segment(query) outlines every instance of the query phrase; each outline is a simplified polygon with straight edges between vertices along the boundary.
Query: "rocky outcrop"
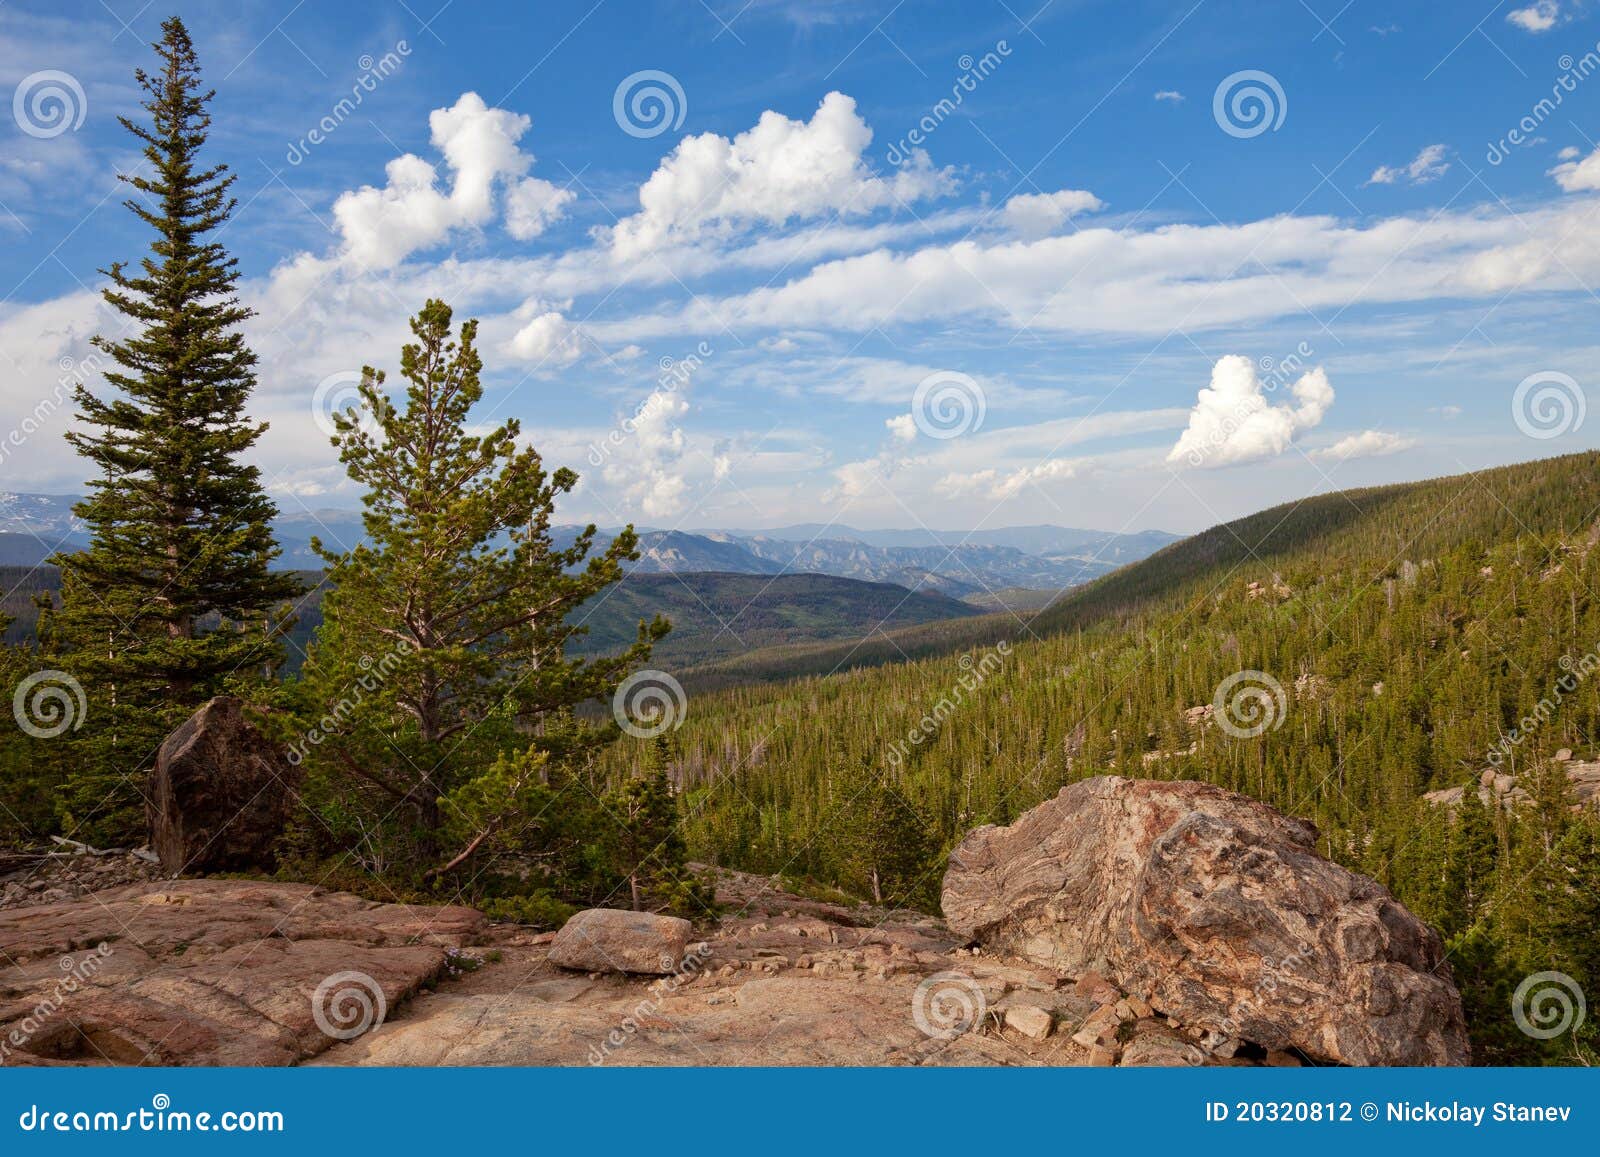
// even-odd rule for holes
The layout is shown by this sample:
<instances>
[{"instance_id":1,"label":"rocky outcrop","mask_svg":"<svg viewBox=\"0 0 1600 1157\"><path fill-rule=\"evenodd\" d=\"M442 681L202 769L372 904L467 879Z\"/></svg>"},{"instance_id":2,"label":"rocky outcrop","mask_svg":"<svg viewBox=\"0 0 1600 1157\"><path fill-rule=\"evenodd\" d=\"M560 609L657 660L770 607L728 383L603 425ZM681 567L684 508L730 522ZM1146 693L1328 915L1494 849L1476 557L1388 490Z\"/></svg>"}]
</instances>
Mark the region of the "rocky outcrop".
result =
<instances>
[{"instance_id":1,"label":"rocky outcrop","mask_svg":"<svg viewBox=\"0 0 1600 1157\"><path fill-rule=\"evenodd\" d=\"M37 904L0 912L0 1064L477 1065L1245 1065L1302 1063L1298 1051L1264 1048L1243 1034L1187 1021L1111 977L1085 971L1069 981L1053 969L994 949L974 949L937 919L923 914L825 903L786 893L769 878L715 871L719 919L700 930L672 975L647 977L608 969L574 973L550 955L557 934L488 923L470 909L382 904L302 885L249 881L161 881L114 888L67 903Z\"/></svg>"},{"instance_id":2,"label":"rocky outcrop","mask_svg":"<svg viewBox=\"0 0 1600 1157\"><path fill-rule=\"evenodd\" d=\"M681 966L692 927L688 920L642 912L602 908L579 911L565 923L550 945L549 958L552 963L573 970L668 976Z\"/></svg>"},{"instance_id":3,"label":"rocky outcrop","mask_svg":"<svg viewBox=\"0 0 1600 1157\"><path fill-rule=\"evenodd\" d=\"M0 1064L289 1065L376 1027L424 984L451 970L451 951L484 929L484 917L468 908L381 904L308 886L240 881L171 881L114 888L79 901L0 911Z\"/></svg>"},{"instance_id":4,"label":"rocky outcrop","mask_svg":"<svg viewBox=\"0 0 1600 1157\"><path fill-rule=\"evenodd\" d=\"M211 699L166 739L159 750L148 793L147 814L151 846L168 874L234 871L271 866L273 846L290 815L298 774L284 753L247 719L240 699L223 696Z\"/></svg>"},{"instance_id":5,"label":"rocky outcrop","mask_svg":"<svg viewBox=\"0 0 1600 1157\"><path fill-rule=\"evenodd\" d=\"M1437 934L1407 911L1380 885L1318 856L1315 827L1248 798L1203 784L1101 777L1072 785L1006 827L984 826L969 834L952 854L943 889L943 911L953 932L1075 978L1094 970L1183 1025L1274 1050L1295 1050L1320 1061L1365 1065L1462 1065L1470 1060L1462 1008Z\"/></svg>"},{"instance_id":6,"label":"rocky outcrop","mask_svg":"<svg viewBox=\"0 0 1600 1157\"><path fill-rule=\"evenodd\" d=\"M965 1065L1266 1064L1267 1053L1162 1016L1099 976L1068 985L1038 965L966 948L935 918L919 913L827 904L783 892L770 879L723 871L715 878L722 915L667 978L565 970L549 957L554 935L512 925L490 926L469 910L381 904L301 885L219 880L144 883L77 900L0 912L0 1064L483 1065Z\"/></svg>"},{"instance_id":7,"label":"rocky outcrop","mask_svg":"<svg viewBox=\"0 0 1600 1157\"><path fill-rule=\"evenodd\" d=\"M1532 797L1525 782L1526 777L1500 772L1490 768L1480 773L1477 789L1478 796L1486 807L1516 808L1531 804ZM1591 808L1600 809L1600 761L1572 760L1570 751L1563 749L1554 757L1565 773L1572 793L1575 809ZM1453 808L1459 805L1466 791L1465 786L1426 792L1422 799L1433 805Z\"/></svg>"}]
</instances>

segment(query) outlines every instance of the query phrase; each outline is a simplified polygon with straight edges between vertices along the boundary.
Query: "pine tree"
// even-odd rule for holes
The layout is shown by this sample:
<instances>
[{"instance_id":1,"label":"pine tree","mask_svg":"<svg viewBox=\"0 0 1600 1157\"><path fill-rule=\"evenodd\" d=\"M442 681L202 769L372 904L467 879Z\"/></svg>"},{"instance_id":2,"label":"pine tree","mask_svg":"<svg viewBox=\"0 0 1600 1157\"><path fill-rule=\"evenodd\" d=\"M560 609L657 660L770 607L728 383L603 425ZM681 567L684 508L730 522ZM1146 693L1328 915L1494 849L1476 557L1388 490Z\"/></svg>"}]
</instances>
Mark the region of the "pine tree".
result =
<instances>
[{"instance_id":1,"label":"pine tree","mask_svg":"<svg viewBox=\"0 0 1600 1157\"><path fill-rule=\"evenodd\" d=\"M937 874L932 872L935 850L929 821L867 756L863 755L858 766L840 776L831 822L835 825L838 854L847 875L858 886L864 886L875 904L909 905L922 898Z\"/></svg>"},{"instance_id":2,"label":"pine tree","mask_svg":"<svg viewBox=\"0 0 1600 1157\"><path fill-rule=\"evenodd\" d=\"M54 560L63 570L63 609L53 627L93 698L83 768L70 785L66 805L80 823L98 813L97 831L119 835L134 824L130 778L142 769L165 731L212 695L268 671L281 658L270 610L299 591L291 575L269 569L277 554L269 525L277 510L262 489L258 468L241 460L266 428L246 416L256 361L239 328L252 313L236 299L237 265L215 236L235 208L227 166L201 160L211 118L194 48L180 19L164 21L158 72L136 72L149 122L119 121L141 143L150 174L121 175L137 193L124 204L156 234L136 271L119 261L103 271L110 282L104 299L129 322L130 337L94 339L113 366L103 376L116 393L103 399L81 383L74 394L82 427L66 437L98 473L75 512L91 529L90 547Z\"/></svg>"},{"instance_id":3,"label":"pine tree","mask_svg":"<svg viewBox=\"0 0 1600 1157\"><path fill-rule=\"evenodd\" d=\"M667 623L641 624L636 644L614 656L567 660L566 641L585 629L569 619L577 608L622 576L622 562L636 557L636 535L627 527L604 551L588 557L598 530L591 524L566 548L556 548L550 535L554 503L578 482L566 467L549 474L533 447L519 448L520 425L513 419L480 435L468 435L469 412L482 396L475 321L465 322L452 342L450 307L432 299L410 323L416 340L401 351L407 404L400 410L380 391L386 376L368 366L359 387L363 414L337 414L335 444L351 478L363 487L365 542L344 556L312 543L332 569L333 587L323 603L324 621L303 673L309 718L330 720L306 754L322 773L338 777L332 789L346 807L361 807L384 825L409 824L415 859L432 862L440 851L446 822L441 801L466 789L500 753L533 746L537 756L546 724L586 701L607 700L626 673L645 659ZM556 754L573 755L615 736L615 726L563 728ZM496 815L480 800L484 825L445 866L455 868L517 816Z\"/></svg>"},{"instance_id":4,"label":"pine tree","mask_svg":"<svg viewBox=\"0 0 1600 1157\"><path fill-rule=\"evenodd\" d=\"M609 849L613 870L627 881L632 908L643 911L659 886L681 877L686 848L678 826L679 814L669 774L675 751L669 734L663 734L650 741L645 765L638 774L626 778L606 793L601 802L604 818L614 826Z\"/></svg>"}]
</instances>

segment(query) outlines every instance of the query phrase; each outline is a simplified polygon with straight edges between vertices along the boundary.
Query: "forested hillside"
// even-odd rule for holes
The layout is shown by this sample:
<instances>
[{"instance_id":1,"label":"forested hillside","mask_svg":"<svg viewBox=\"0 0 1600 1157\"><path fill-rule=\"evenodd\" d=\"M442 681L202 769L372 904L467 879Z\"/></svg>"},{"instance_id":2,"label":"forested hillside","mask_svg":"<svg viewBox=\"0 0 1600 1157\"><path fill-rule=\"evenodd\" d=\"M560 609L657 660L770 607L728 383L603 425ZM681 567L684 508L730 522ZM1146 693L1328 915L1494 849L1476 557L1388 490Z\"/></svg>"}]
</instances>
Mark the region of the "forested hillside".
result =
<instances>
[{"instance_id":1,"label":"forested hillside","mask_svg":"<svg viewBox=\"0 0 1600 1157\"><path fill-rule=\"evenodd\" d=\"M695 697L679 734L691 853L744 869L806 877L861 891L859 839L847 832L863 791L862 764L884 770L903 832L926 832L926 854L897 873L900 896L931 902L946 849L975 824L1009 821L1068 782L1100 773L1206 779L1316 820L1326 854L1375 877L1453 940L1453 960L1470 1006L1499 1011L1481 1024L1504 1022L1505 986L1532 969L1556 967L1600 983L1594 818L1574 814L1550 756L1563 747L1589 758L1600 740L1600 681L1591 679L1600 633L1596 516L1600 511L1600 455L1587 454L1425 483L1323 496L1237 521L1171 547L1067 598L1026 626L955 653L777 685L737 687ZM1420 802L1423 791L1473 782L1492 763L1528 778L1542 804L1507 818L1469 804L1456 814ZM1485 1030L1482 1059L1503 1059L1528 1039Z\"/></svg>"},{"instance_id":2,"label":"forested hillside","mask_svg":"<svg viewBox=\"0 0 1600 1157\"><path fill-rule=\"evenodd\" d=\"M653 575L634 574L579 609L574 618L589 630L569 648L576 654L607 653L630 643L640 621L664 614L674 627L652 652L657 664L675 669L760 648L842 637L860 639L910 625L973 618L979 613L965 603L933 591L912 591L891 583L866 582L820 574L796 574L772 576L694 573Z\"/></svg>"}]
</instances>

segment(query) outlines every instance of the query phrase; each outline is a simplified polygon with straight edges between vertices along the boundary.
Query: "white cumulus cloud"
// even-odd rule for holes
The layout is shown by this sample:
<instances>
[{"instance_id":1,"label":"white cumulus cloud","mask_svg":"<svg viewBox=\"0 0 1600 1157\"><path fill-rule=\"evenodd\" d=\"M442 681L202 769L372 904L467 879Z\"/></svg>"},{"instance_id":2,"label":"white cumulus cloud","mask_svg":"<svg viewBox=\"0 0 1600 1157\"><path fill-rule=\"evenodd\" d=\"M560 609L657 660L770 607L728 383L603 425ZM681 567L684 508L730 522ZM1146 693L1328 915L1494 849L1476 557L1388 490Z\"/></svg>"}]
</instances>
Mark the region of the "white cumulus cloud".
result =
<instances>
[{"instance_id":1,"label":"white cumulus cloud","mask_svg":"<svg viewBox=\"0 0 1600 1157\"><path fill-rule=\"evenodd\" d=\"M568 366L579 360L583 353L582 334L560 311L548 310L536 314L513 335L510 342L511 351L520 358L538 363L541 368L553 369Z\"/></svg>"},{"instance_id":2,"label":"white cumulus cloud","mask_svg":"<svg viewBox=\"0 0 1600 1157\"><path fill-rule=\"evenodd\" d=\"M495 218L497 187L506 187L506 228L516 239L531 239L560 214L574 195L537 178L523 178L535 158L517 145L531 124L527 116L487 106L475 92L463 93L454 106L433 111L429 119L431 143L442 153L452 176L448 190L441 189L438 170L431 162L409 153L388 162L384 188L368 186L341 194L333 208L346 255L357 266L380 269L393 267L414 251L441 243L456 229L484 227Z\"/></svg>"},{"instance_id":3,"label":"white cumulus cloud","mask_svg":"<svg viewBox=\"0 0 1600 1157\"><path fill-rule=\"evenodd\" d=\"M1563 163L1548 171L1563 191L1571 193L1589 191L1600 189L1600 147L1578 160L1580 151L1570 147L1560 152Z\"/></svg>"},{"instance_id":4,"label":"white cumulus cloud","mask_svg":"<svg viewBox=\"0 0 1600 1157\"><path fill-rule=\"evenodd\" d=\"M1367 184L1396 184L1403 180L1411 184L1424 184L1437 179L1445 174L1451 166L1445 159L1446 148L1442 143L1425 146L1407 165L1397 167L1379 166L1370 177Z\"/></svg>"},{"instance_id":5,"label":"white cumulus cloud","mask_svg":"<svg viewBox=\"0 0 1600 1157\"><path fill-rule=\"evenodd\" d=\"M1384 456L1402 452L1417 445L1416 439L1378 430L1367 430L1343 438L1327 447L1313 452L1312 457L1340 461L1352 459Z\"/></svg>"},{"instance_id":6,"label":"white cumulus cloud","mask_svg":"<svg viewBox=\"0 0 1600 1157\"><path fill-rule=\"evenodd\" d=\"M1213 368L1210 385L1200 390L1187 427L1166 458L1169 463L1216 467L1266 459L1283 453L1301 433L1318 425L1334 402L1334 391L1320 366L1304 374L1289 388L1292 399L1275 404L1268 399L1269 386L1258 377L1256 366L1247 356L1231 355L1220 358Z\"/></svg>"},{"instance_id":7,"label":"white cumulus cloud","mask_svg":"<svg viewBox=\"0 0 1600 1157\"><path fill-rule=\"evenodd\" d=\"M1069 218L1082 213L1095 211L1103 207L1101 200L1092 193L1082 190L1063 189L1053 193L1025 194L1011 197L1004 206L1003 217L1008 227L1026 237L1042 237L1055 233Z\"/></svg>"},{"instance_id":8,"label":"white cumulus cloud","mask_svg":"<svg viewBox=\"0 0 1600 1157\"><path fill-rule=\"evenodd\" d=\"M684 138L639 190L640 211L618 223L610 232L613 251L619 258L634 258L675 242L691 241L707 232L722 235L755 222L777 227L794 220L857 214L938 195L955 187L950 170L935 170L924 151L914 152L911 162L887 178L874 172L863 158L873 132L857 112L855 100L837 91L827 93L809 122L795 120L768 109L754 127L730 139L711 132Z\"/></svg>"},{"instance_id":9,"label":"white cumulus cloud","mask_svg":"<svg viewBox=\"0 0 1600 1157\"><path fill-rule=\"evenodd\" d=\"M886 420L885 424L893 438L899 441L906 442L915 441L918 432L914 416L908 413L896 416Z\"/></svg>"},{"instance_id":10,"label":"white cumulus cloud","mask_svg":"<svg viewBox=\"0 0 1600 1157\"><path fill-rule=\"evenodd\" d=\"M1507 14L1507 21L1529 32L1539 33L1548 31L1555 26L1560 14L1558 0L1536 0L1536 2L1524 8L1514 9Z\"/></svg>"},{"instance_id":11,"label":"white cumulus cloud","mask_svg":"<svg viewBox=\"0 0 1600 1157\"><path fill-rule=\"evenodd\" d=\"M658 388L638 407L629 424L629 440L620 452L610 456L603 470L604 477L633 508L650 518L663 518L679 513L684 507L689 491L689 480L683 462L688 449L687 438L678 423L691 407L680 393Z\"/></svg>"},{"instance_id":12,"label":"white cumulus cloud","mask_svg":"<svg viewBox=\"0 0 1600 1157\"><path fill-rule=\"evenodd\" d=\"M1027 466L1008 471L991 468L968 473L950 473L941 478L936 485L940 492L952 497L976 494L999 501L1014 497L1029 485L1048 481L1072 479L1078 475L1080 463L1069 459L1051 458L1032 466Z\"/></svg>"}]
</instances>

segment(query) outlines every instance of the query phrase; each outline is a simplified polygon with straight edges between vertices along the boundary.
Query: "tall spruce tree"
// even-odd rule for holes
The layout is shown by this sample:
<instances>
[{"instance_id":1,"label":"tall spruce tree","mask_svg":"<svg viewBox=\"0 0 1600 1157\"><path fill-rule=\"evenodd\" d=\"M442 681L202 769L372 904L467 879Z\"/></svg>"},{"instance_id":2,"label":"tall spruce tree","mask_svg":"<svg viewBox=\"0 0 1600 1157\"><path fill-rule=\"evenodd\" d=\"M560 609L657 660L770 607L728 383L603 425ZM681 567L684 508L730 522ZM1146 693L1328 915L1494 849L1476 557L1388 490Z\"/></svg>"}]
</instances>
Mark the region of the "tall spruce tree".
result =
<instances>
[{"instance_id":1,"label":"tall spruce tree","mask_svg":"<svg viewBox=\"0 0 1600 1157\"><path fill-rule=\"evenodd\" d=\"M269 569L277 553L269 525L277 510L262 489L258 468L241 460L267 427L245 415L257 363L239 328L252 313L236 299L237 265L215 236L235 208L227 165L202 161L214 91L203 89L193 44L181 20L164 21L156 72L136 71L149 123L118 118L141 144L148 171L120 177L137 192L124 203L156 236L135 271L120 261L106 269L105 300L128 321L126 337L96 337L95 344L111 363L103 376L115 393L101 398L83 384L75 391L81 429L66 436L98 473L75 512L93 532L87 550L55 557L63 572L63 608L52 627L93 698L80 768L69 783L64 804L74 822L118 836L137 822L135 784L164 732L205 699L272 666L280 656L270 609L299 590L292 576Z\"/></svg>"}]
</instances>

